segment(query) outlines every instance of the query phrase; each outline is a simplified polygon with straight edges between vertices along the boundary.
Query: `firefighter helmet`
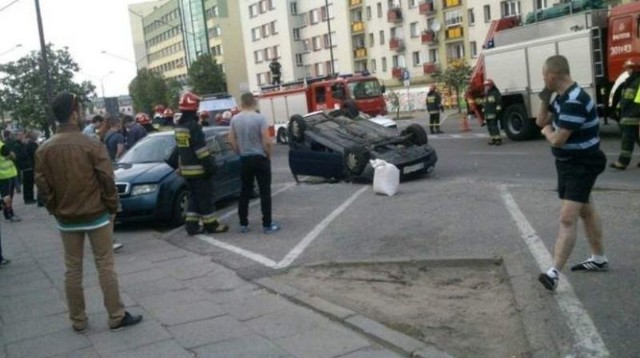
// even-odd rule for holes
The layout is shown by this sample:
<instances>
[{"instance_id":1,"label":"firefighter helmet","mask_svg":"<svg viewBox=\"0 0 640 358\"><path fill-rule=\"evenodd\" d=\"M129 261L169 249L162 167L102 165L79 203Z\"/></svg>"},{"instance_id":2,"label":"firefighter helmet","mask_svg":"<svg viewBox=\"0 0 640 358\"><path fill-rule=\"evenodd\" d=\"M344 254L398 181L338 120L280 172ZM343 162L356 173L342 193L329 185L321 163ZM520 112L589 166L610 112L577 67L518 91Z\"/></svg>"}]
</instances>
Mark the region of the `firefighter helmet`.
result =
<instances>
[{"instance_id":1,"label":"firefighter helmet","mask_svg":"<svg viewBox=\"0 0 640 358\"><path fill-rule=\"evenodd\" d=\"M623 67L625 70L640 71L640 59L636 58L629 58L624 62Z\"/></svg>"},{"instance_id":2,"label":"firefighter helmet","mask_svg":"<svg viewBox=\"0 0 640 358\"><path fill-rule=\"evenodd\" d=\"M194 112L198 110L199 105L201 98L193 93L188 91L183 94L180 98L179 103L179 109L182 111L192 111Z\"/></svg>"},{"instance_id":3,"label":"firefighter helmet","mask_svg":"<svg viewBox=\"0 0 640 358\"><path fill-rule=\"evenodd\" d=\"M167 117L171 118L174 117L174 111L170 108L166 108L163 113L163 117L167 118Z\"/></svg>"},{"instance_id":4,"label":"firefighter helmet","mask_svg":"<svg viewBox=\"0 0 640 358\"><path fill-rule=\"evenodd\" d=\"M149 116L145 113L143 112L137 113L135 118L137 123L142 124L147 124L151 123Z\"/></svg>"}]
</instances>

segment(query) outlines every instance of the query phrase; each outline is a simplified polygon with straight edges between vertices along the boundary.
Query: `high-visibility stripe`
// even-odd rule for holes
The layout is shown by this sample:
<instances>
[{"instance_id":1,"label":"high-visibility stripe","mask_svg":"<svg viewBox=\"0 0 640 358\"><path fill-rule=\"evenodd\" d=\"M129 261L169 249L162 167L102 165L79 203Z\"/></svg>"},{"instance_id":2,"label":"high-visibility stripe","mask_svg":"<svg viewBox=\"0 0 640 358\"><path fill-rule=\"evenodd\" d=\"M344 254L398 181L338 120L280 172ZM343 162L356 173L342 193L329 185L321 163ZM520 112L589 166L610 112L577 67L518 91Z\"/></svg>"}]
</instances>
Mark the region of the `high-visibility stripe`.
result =
<instances>
[{"instance_id":1,"label":"high-visibility stripe","mask_svg":"<svg viewBox=\"0 0 640 358\"><path fill-rule=\"evenodd\" d=\"M209 151L208 151L207 147L203 147L195 151L195 153L198 159L202 159L210 155Z\"/></svg>"}]
</instances>

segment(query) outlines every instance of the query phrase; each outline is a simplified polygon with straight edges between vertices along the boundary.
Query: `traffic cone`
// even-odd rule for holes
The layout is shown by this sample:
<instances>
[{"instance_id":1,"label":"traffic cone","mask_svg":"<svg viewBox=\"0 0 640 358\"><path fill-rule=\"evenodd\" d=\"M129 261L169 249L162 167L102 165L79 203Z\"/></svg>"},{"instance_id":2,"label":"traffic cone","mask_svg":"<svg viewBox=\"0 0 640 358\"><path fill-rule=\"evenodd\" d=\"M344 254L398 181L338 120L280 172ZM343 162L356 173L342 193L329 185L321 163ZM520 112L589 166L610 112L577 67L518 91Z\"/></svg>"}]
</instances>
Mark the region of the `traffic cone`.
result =
<instances>
[{"instance_id":1,"label":"traffic cone","mask_svg":"<svg viewBox=\"0 0 640 358\"><path fill-rule=\"evenodd\" d=\"M461 127L460 131L464 132L469 131L471 131L469 124L468 117L468 112L467 112L461 116L462 118L461 117L462 122L461 123Z\"/></svg>"}]
</instances>

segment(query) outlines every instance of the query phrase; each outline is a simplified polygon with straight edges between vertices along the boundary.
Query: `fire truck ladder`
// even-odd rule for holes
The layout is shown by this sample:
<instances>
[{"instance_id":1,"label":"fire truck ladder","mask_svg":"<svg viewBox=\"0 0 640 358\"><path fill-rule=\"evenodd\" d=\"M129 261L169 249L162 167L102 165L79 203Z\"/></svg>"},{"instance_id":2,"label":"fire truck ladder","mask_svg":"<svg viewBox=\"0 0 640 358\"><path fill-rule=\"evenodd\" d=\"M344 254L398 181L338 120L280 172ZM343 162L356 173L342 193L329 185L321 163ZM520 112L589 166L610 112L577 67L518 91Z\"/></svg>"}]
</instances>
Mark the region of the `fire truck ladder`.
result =
<instances>
[{"instance_id":1,"label":"fire truck ladder","mask_svg":"<svg viewBox=\"0 0 640 358\"><path fill-rule=\"evenodd\" d=\"M594 60L594 74L597 79L601 79L605 77L604 59L603 48L602 33L600 27L594 27L591 31L592 45Z\"/></svg>"}]
</instances>

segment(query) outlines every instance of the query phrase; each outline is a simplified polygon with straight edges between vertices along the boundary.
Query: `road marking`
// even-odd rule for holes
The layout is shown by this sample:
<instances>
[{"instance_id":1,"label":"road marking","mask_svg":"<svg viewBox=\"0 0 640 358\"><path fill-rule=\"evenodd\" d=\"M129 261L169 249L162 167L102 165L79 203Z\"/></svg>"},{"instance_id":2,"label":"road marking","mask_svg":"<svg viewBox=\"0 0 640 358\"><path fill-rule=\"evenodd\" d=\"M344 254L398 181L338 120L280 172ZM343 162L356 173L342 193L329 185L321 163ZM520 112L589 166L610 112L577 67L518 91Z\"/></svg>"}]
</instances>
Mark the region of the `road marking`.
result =
<instances>
[{"instance_id":1,"label":"road marking","mask_svg":"<svg viewBox=\"0 0 640 358\"><path fill-rule=\"evenodd\" d=\"M286 191L292 187L296 185L296 183L288 183L281 188L272 193L272 198ZM223 214L222 214L218 217L225 220L237 213L237 208L228 211ZM259 204L260 202L259 198L256 198L250 202L249 207L252 207Z\"/></svg>"},{"instance_id":2,"label":"road marking","mask_svg":"<svg viewBox=\"0 0 640 358\"><path fill-rule=\"evenodd\" d=\"M468 139L487 138L490 136L489 135L485 133L467 133L465 134L431 134L427 137L430 139L438 140L449 139Z\"/></svg>"},{"instance_id":3,"label":"road marking","mask_svg":"<svg viewBox=\"0 0 640 358\"><path fill-rule=\"evenodd\" d=\"M530 155L530 153L526 152L508 152L488 151L475 151L473 152L469 152L466 154L471 155L506 155L515 156Z\"/></svg>"},{"instance_id":4,"label":"road marking","mask_svg":"<svg viewBox=\"0 0 640 358\"><path fill-rule=\"evenodd\" d=\"M606 357L610 355L593 322L576 295L567 277L561 274L561 278L556 292L554 296L561 310L568 319L568 324L574 338L575 357ZM542 272L546 271L552 264L552 257L545 245L518 206L513 197L508 190L507 185L499 185L500 195L513 220L519 229L524 240Z\"/></svg>"},{"instance_id":5,"label":"road marking","mask_svg":"<svg viewBox=\"0 0 640 358\"><path fill-rule=\"evenodd\" d=\"M285 257L285 258L276 265L276 269L284 268L288 266L318 237L321 232L364 192L369 189L369 186L365 186L359 190L348 199L321 222L310 232L306 236L303 240L298 243Z\"/></svg>"},{"instance_id":6,"label":"road marking","mask_svg":"<svg viewBox=\"0 0 640 358\"><path fill-rule=\"evenodd\" d=\"M197 238L210 244L232 252L250 259L271 268L275 268L277 264L275 261L268 258L260 254L255 253L251 251L247 250L228 244L205 235L197 235Z\"/></svg>"},{"instance_id":7,"label":"road marking","mask_svg":"<svg viewBox=\"0 0 640 358\"><path fill-rule=\"evenodd\" d=\"M210 244L252 260L270 268L279 269L287 267L300 256L309 245L318 237L320 233L363 193L371 187L365 186L350 197L321 222L294 247L281 261L276 263L275 261L260 254L217 240L212 237L204 235L197 235L196 238ZM272 194L274 196L285 191L296 184L295 183L287 185ZM234 214L237 211L230 211L220 216L220 218L224 218ZM259 199L250 204L253 205L259 203Z\"/></svg>"}]
</instances>

